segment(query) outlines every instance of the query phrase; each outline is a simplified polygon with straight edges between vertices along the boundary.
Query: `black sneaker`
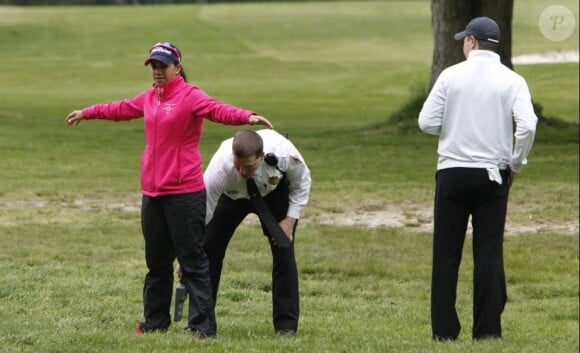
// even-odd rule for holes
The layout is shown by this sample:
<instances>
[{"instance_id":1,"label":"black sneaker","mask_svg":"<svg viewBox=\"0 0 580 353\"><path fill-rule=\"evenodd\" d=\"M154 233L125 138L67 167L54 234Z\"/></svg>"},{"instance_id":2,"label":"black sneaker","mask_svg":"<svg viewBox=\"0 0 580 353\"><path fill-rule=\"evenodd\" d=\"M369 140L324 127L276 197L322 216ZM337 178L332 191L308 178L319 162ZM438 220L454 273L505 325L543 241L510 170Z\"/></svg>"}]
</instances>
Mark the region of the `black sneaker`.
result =
<instances>
[{"instance_id":1,"label":"black sneaker","mask_svg":"<svg viewBox=\"0 0 580 353\"><path fill-rule=\"evenodd\" d=\"M194 336L196 338L202 339L211 338L216 336L216 333L211 333L203 332L193 328L187 327L183 330L183 331L188 334L190 334Z\"/></svg>"}]
</instances>

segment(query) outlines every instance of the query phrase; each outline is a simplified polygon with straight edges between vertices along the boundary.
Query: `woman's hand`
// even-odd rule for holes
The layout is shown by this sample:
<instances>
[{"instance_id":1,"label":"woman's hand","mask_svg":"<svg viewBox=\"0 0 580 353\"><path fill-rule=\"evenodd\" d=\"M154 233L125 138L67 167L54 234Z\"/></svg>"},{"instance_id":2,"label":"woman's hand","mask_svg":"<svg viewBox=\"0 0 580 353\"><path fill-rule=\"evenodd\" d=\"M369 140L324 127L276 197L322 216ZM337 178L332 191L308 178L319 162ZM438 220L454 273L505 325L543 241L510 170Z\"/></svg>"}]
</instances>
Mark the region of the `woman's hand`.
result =
<instances>
[{"instance_id":1,"label":"woman's hand","mask_svg":"<svg viewBox=\"0 0 580 353\"><path fill-rule=\"evenodd\" d=\"M66 124L70 126L74 125L78 125L80 121L84 119L82 112L82 110L75 110L69 114L65 120Z\"/></svg>"},{"instance_id":2,"label":"woman's hand","mask_svg":"<svg viewBox=\"0 0 580 353\"><path fill-rule=\"evenodd\" d=\"M252 125L258 124L263 125L270 129L273 129L273 125L265 118L263 116L257 115L251 115L249 118L249 124Z\"/></svg>"}]
</instances>

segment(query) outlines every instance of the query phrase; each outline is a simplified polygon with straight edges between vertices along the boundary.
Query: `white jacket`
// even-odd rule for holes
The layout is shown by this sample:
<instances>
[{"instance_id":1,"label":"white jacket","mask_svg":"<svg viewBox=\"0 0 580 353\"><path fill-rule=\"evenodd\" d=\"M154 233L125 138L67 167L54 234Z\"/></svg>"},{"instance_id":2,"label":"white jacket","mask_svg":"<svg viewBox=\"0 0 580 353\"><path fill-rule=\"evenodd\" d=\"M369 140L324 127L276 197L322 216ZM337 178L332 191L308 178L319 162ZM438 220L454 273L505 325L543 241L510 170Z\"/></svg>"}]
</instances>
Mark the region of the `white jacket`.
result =
<instances>
[{"instance_id":1,"label":"white jacket","mask_svg":"<svg viewBox=\"0 0 580 353\"><path fill-rule=\"evenodd\" d=\"M423 106L418 119L420 129L427 133L440 136L438 148L438 170L457 167L496 169L504 169L509 165L514 172L519 172L527 162L527 158L532 146L536 130L537 118L534 112L528 87L524 79L519 75L502 64L498 54L487 50L472 50L465 61L447 68L439 76ZM515 133L513 127L514 121L516 126Z\"/></svg>"}]
</instances>

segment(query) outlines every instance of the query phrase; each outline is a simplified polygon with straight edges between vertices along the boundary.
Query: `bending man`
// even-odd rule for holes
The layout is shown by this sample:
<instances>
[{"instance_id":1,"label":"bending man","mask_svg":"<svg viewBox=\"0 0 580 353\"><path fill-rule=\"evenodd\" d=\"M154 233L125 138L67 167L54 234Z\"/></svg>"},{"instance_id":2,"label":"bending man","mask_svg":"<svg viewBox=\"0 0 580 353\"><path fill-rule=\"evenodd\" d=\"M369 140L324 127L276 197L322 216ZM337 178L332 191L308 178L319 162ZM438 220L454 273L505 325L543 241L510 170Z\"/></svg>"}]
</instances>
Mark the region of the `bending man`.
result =
<instances>
[{"instance_id":1,"label":"bending man","mask_svg":"<svg viewBox=\"0 0 580 353\"><path fill-rule=\"evenodd\" d=\"M283 335L295 334L298 328L299 306L298 275L294 250L295 231L302 209L307 205L311 183L310 172L300 153L290 141L273 130L254 131L245 129L236 133L234 137L223 142L212 158L204 174L207 193L206 236L204 247L209 259L214 302L216 302L223 262L227 246L236 229L249 213L258 213L263 230L269 241L273 260L272 279L273 313L273 322L276 333Z\"/></svg>"}]
</instances>

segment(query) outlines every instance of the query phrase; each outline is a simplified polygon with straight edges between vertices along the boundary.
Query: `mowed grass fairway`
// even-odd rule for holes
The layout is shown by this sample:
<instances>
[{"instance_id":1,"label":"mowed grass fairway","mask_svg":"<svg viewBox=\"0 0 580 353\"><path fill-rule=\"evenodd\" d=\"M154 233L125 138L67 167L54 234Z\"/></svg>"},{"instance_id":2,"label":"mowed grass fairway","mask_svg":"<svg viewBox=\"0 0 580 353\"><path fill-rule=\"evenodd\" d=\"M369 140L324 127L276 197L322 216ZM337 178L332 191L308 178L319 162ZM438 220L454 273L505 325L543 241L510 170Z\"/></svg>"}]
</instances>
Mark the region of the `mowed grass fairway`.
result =
<instances>
[{"instance_id":1,"label":"mowed grass fairway","mask_svg":"<svg viewBox=\"0 0 580 353\"><path fill-rule=\"evenodd\" d=\"M390 116L427 89L433 45L429 1L389 1L381 2L323 2L219 5L47 8L0 7L0 303L0 352L166 352L302 352L306 353L413 352L579 352L578 120L578 64L525 65L514 68L526 77L535 101L542 105L545 114L573 125L540 126L529 163L511 190L505 249L508 301L503 318L504 340L471 341L472 299L470 234L466 242L458 292L458 308L463 327L459 341L441 344L431 340L429 304L431 265L430 213L436 163L436 138L390 123ZM271 322L270 251L254 220L243 225L228 249L216 314L219 328L218 338L198 342L182 332L185 322L174 324L167 333L134 337L132 332L142 312L141 291L146 271L139 215L139 160L143 145L143 120L120 123L93 121L67 128L63 119L73 109L136 95L151 84L150 69L142 65L150 45L167 39L180 47L189 79L220 100L261 112L299 147L313 173L311 200L298 231L296 244L301 288L301 321L297 338L275 337ZM547 5L544 0L516 1L514 10L513 55L578 49L578 28L570 39L557 43L544 38L538 28L538 16ZM201 148L206 164L219 143L237 130L207 121ZM401 225L369 227L363 219L369 217L402 216ZM578 19L578 2L559 1L570 8Z\"/></svg>"}]
</instances>

